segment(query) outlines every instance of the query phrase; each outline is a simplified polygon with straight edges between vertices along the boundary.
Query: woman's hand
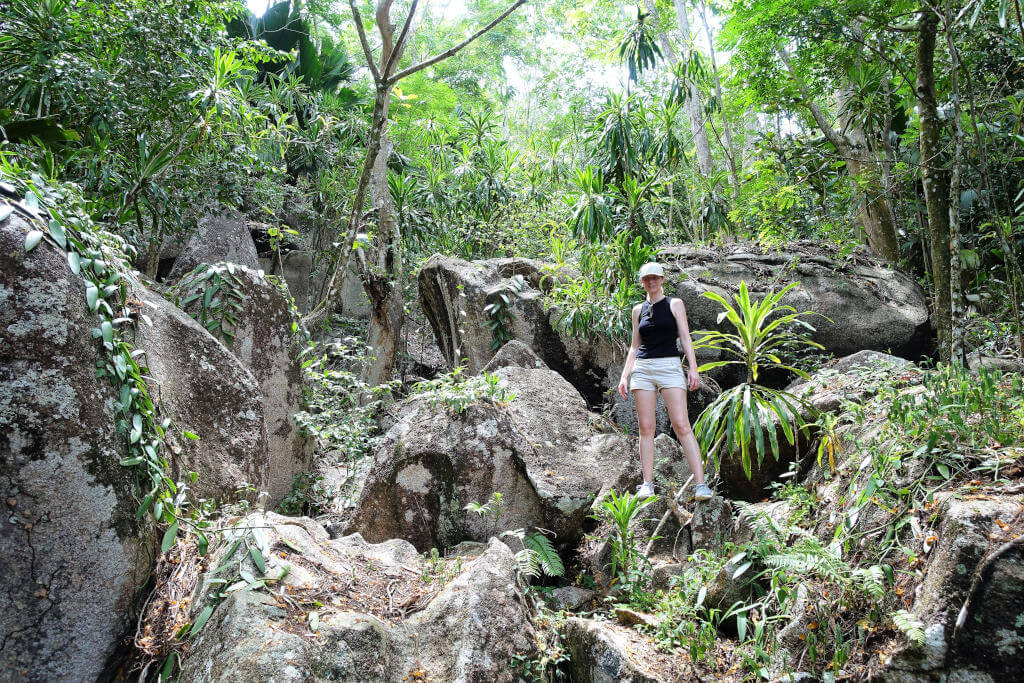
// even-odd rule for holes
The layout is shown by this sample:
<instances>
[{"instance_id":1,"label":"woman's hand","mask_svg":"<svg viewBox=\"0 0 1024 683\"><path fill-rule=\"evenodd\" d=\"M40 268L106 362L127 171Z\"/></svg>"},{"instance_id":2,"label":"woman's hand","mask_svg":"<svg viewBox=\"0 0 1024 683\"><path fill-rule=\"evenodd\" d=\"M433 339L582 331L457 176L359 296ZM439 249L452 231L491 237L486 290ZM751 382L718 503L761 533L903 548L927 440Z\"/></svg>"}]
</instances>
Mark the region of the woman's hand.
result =
<instances>
[{"instance_id":1,"label":"woman's hand","mask_svg":"<svg viewBox=\"0 0 1024 683\"><path fill-rule=\"evenodd\" d=\"M622 377L618 385L618 392L620 396L625 400L628 396L628 383L626 377Z\"/></svg>"},{"instance_id":2,"label":"woman's hand","mask_svg":"<svg viewBox=\"0 0 1024 683\"><path fill-rule=\"evenodd\" d=\"M690 368L688 374L688 391L695 391L699 389L701 385L700 377L698 371L694 368Z\"/></svg>"}]
</instances>

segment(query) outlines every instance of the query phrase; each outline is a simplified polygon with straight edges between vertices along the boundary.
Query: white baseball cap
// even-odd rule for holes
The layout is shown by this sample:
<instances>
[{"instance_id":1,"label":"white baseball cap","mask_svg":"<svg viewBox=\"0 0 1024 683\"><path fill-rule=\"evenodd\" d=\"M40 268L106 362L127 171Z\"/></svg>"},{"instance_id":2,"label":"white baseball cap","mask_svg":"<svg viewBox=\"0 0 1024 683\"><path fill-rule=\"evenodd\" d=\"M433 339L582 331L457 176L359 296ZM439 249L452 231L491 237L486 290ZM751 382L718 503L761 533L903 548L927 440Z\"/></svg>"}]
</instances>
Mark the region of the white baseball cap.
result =
<instances>
[{"instance_id":1,"label":"white baseball cap","mask_svg":"<svg viewBox=\"0 0 1024 683\"><path fill-rule=\"evenodd\" d=\"M658 263L654 262L650 262L643 265L639 270L638 279L642 280L646 275L654 275L664 277L664 272L663 267Z\"/></svg>"}]
</instances>

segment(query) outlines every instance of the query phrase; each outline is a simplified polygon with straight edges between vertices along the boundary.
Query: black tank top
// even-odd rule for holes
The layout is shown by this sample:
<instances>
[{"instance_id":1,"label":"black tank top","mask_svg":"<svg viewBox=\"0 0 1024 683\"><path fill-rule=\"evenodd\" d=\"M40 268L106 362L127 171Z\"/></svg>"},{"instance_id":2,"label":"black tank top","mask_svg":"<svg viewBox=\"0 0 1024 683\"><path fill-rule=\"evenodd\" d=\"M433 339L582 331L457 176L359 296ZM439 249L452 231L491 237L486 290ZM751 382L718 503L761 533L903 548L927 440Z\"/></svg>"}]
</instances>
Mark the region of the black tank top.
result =
<instances>
[{"instance_id":1,"label":"black tank top","mask_svg":"<svg viewBox=\"0 0 1024 683\"><path fill-rule=\"evenodd\" d=\"M650 358L679 357L677 346L678 330L676 320L670 308L670 298L666 296L652 305L649 301L643 301L639 317L639 332L641 340L641 344L638 349L637 358Z\"/></svg>"}]
</instances>

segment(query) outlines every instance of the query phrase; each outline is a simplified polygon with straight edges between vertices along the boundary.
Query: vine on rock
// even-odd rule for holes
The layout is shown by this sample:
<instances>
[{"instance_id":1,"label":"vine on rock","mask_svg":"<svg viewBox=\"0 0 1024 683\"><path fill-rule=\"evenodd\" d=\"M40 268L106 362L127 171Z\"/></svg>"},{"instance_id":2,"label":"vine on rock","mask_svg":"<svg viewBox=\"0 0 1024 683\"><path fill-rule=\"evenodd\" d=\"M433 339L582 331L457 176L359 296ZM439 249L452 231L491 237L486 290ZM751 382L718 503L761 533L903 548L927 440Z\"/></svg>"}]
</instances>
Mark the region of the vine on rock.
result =
<instances>
[{"instance_id":1,"label":"vine on rock","mask_svg":"<svg viewBox=\"0 0 1024 683\"><path fill-rule=\"evenodd\" d=\"M176 482L170 475L170 465L163 451L166 431L172 426L170 420L160 416L145 379L148 374L143 350L135 348L132 342L136 321L150 322L130 296L126 277L130 271L128 260L133 248L122 239L93 223L79 189L75 185L55 182L25 168L11 154L0 151L0 179L8 193L25 196L17 207L46 228L29 230L25 239L25 251L30 252L45 240L64 251L70 270L85 281L87 308L98 316L99 324L91 332L100 341L107 357L97 363L96 377L109 379L115 390L116 432L124 437L127 454L119 463L136 472L136 494L141 500L135 518L140 520L148 514L156 523L167 525L162 536L161 552L165 553L173 547L182 524L191 524L197 532L200 552L205 553L209 541L201 529L207 524L196 515L185 519L187 485L194 482L197 475L189 472L188 482ZM196 435L184 431L185 438L198 439Z\"/></svg>"}]
</instances>

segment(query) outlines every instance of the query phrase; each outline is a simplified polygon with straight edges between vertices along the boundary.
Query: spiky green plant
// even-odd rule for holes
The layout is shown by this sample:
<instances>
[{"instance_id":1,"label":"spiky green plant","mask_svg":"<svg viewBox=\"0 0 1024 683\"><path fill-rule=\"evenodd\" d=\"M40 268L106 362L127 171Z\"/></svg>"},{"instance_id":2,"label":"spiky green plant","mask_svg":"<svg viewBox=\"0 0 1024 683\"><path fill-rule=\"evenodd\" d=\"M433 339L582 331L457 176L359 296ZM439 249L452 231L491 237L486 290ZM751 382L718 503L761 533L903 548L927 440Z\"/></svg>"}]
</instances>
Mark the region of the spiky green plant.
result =
<instances>
[{"instance_id":1,"label":"spiky green plant","mask_svg":"<svg viewBox=\"0 0 1024 683\"><path fill-rule=\"evenodd\" d=\"M788 392L770 389L756 383L762 371L768 368L784 369L806 379L807 373L783 361L785 354L801 347L824 348L806 336L815 329L804 320L811 312L798 312L791 306L780 303L782 298L798 285L794 283L757 301L751 299L746 283L742 282L731 303L717 293L705 292L704 296L721 304L724 310L719 315L718 321L729 320L736 332L707 331L699 335L694 347L713 349L727 358L702 365L700 371L731 365L742 365L746 370L746 381L721 394L701 415L694 427L694 431L705 452L719 460L719 453L738 454L747 477L752 478L753 455L759 465L768 451L777 460L780 454L777 424L788 444L793 445L799 431L807 427L802 415L806 408L799 398Z\"/></svg>"}]
</instances>

